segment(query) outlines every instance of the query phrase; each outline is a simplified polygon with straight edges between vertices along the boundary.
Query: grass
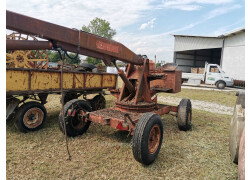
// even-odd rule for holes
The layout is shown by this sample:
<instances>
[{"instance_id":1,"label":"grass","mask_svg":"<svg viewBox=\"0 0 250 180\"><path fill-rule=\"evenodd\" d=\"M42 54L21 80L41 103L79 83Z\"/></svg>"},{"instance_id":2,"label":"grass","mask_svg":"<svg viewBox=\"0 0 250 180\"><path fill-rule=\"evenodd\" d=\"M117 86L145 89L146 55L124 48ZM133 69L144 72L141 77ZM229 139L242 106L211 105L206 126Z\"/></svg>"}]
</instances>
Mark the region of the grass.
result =
<instances>
[{"instance_id":1,"label":"grass","mask_svg":"<svg viewBox=\"0 0 250 180\"><path fill-rule=\"evenodd\" d=\"M57 122L58 116L60 109L59 96L55 95L50 95L46 106L48 113L48 118L43 129L39 131L24 134L18 131L14 126L12 121L7 121L6 138L7 145L6 150L6 171L8 179L112 179L221 179L237 179L237 165L231 162L229 152L228 133L231 116L210 113L203 111L193 110L193 124L192 131L186 132L179 131L174 117L168 115L162 116L164 127L164 135L162 147L157 159L152 165L145 166L135 161L133 157L131 144L132 138L127 136L126 132L118 131L107 126L103 126L92 123L87 133L75 138L69 138L69 146L72 158L71 162L67 160L67 156L64 136L59 130ZM112 106L114 97L108 96L106 98L108 106Z\"/></svg>"},{"instance_id":2,"label":"grass","mask_svg":"<svg viewBox=\"0 0 250 180\"><path fill-rule=\"evenodd\" d=\"M159 95L164 96L176 97L181 98L186 98L194 100L198 100L203 101L215 103L226 106L233 107L235 104L237 97L235 96L235 92L229 91L231 92L219 91L213 91L215 90L207 91L209 90L188 89L182 88L181 92L175 94L169 93L159 93Z\"/></svg>"}]
</instances>

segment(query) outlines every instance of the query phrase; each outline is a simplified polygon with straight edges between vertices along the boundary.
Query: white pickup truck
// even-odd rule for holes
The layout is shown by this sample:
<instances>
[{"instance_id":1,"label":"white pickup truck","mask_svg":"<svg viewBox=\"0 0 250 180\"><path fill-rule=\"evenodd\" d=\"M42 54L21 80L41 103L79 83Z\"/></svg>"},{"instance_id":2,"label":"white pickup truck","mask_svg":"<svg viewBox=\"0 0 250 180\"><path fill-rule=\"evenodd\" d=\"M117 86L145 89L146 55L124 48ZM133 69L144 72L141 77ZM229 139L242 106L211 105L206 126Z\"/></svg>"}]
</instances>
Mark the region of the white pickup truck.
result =
<instances>
[{"instance_id":1,"label":"white pickup truck","mask_svg":"<svg viewBox=\"0 0 250 180\"><path fill-rule=\"evenodd\" d=\"M205 65L204 72L203 74L189 73L182 73L182 81L188 81L188 83L197 81L200 82L202 81L203 83L208 84L217 85L215 86L219 89L223 89L227 86L233 86L233 79L228 76L221 68L219 65L215 64L210 64L206 63Z\"/></svg>"}]
</instances>

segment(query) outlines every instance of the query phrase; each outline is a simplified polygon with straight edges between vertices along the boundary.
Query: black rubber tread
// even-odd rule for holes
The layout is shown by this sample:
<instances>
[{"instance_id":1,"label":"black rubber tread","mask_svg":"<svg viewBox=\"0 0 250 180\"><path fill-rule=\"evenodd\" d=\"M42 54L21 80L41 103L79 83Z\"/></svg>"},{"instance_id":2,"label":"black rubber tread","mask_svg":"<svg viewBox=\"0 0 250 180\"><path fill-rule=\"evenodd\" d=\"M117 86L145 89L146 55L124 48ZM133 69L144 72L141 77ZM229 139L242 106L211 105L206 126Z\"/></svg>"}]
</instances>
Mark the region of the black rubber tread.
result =
<instances>
[{"instance_id":1,"label":"black rubber tread","mask_svg":"<svg viewBox=\"0 0 250 180\"><path fill-rule=\"evenodd\" d=\"M25 103L18 108L17 111L16 116L15 114L15 119L14 123L17 129L18 129L22 132L26 133L32 131L36 131L42 128L43 125L47 118L47 112L45 107L41 103L33 101L31 101L26 103ZM30 128L26 126L25 125L23 122L23 118L25 114L29 109L34 108L34 107L38 108L42 110L44 114L43 120L41 124L34 128Z\"/></svg>"},{"instance_id":2,"label":"black rubber tread","mask_svg":"<svg viewBox=\"0 0 250 180\"><path fill-rule=\"evenodd\" d=\"M216 82L216 85L217 89L224 89L226 87L226 83L225 82L220 80L221 81ZM221 83L225 86L221 87L218 85L221 84Z\"/></svg>"},{"instance_id":3,"label":"black rubber tread","mask_svg":"<svg viewBox=\"0 0 250 180\"><path fill-rule=\"evenodd\" d=\"M92 99L90 101L91 106L93 111L99 110L100 109L104 109L106 106L106 101L104 96L100 94L98 95L97 95ZM98 101L103 101L104 105L103 103L103 106L98 108L99 107L96 107Z\"/></svg>"},{"instance_id":4,"label":"black rubber tread","mask_svg":"<svg viewBox=\"0 0 250 180\"><path fill-rule=\"evenodd\" d=\"M186 131L191 129L192 113L192 105L190 99L182 99L178 107L177 122L179 130ZM191 111L190 114L191 112L191 119L189 124L188 117L188 112Z\"/></svg>"},{"instance_id":5,"label":"black rubber tread","mask_svg":"<svg viewBox=\"0 0 250 180\"><path fill-rule=\"evenodd\" d=\"M75 129L71 124L72 117L70 116L68 116L64 118L66 127L67 135L71 137L75 137L76 136L81 135L86 132L89 127L91 123L90 121L86 122L86 123L82 129ZM72 105L72 104L76 105L76 104L82 107L87 112L91 112L92 110L89 104L83 100L75 99L73 99L66 103L63 108L64 108L64 114L66 115L68 110ZM62 110L59 115L58 121L61 132L65 133L64 128L64 124L62 114Z\"/></svg>"},{"instance_id":6,"label":"black rubber tread","mask_svg":"<svg viewBox=\"0 0 250 180\"><path fill-rule=\"evenodd\" d=\"M64 104L65 104L71 100L73 99L77 99L78 97L76 93L66 93L64 97Z\"/></svg>"},{"instance_id":7,"label":"black rubber tread","mask_svg":"<svg viewBox=\"0 0 250 180\"><path fill-rule=\"evenodd\" d=\"M132 144L132 149L134 157L137 161L143 164L148 165L154 162L160 150L162 142L163 136L163 127L161 119L161 117L157 114L149 112L142 115L137 124L133 135ZM154 154L150 154L148 151L148 137L150 132L152 128L155 124L158 124L160 128L161 132L161 134L160 143L158 148Z\"/></svg>"}]
</instances>

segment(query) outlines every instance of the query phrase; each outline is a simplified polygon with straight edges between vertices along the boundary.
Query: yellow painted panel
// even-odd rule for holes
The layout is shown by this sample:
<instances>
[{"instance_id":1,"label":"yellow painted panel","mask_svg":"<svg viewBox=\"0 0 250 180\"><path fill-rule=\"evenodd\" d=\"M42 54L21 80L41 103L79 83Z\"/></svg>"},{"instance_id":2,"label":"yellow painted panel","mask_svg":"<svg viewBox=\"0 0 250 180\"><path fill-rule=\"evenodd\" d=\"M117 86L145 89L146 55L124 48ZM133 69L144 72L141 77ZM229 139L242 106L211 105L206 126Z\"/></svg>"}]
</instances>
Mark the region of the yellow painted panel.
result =
<instances>
[{"instance_id":1,"label":"yellow painted panel","mask_svg":"<svg viewBox=\"0 0 250 180\"><path fill-rule=\"evenodd\" d=\"M116 83L116 75L112 75L108 74L105 75L104 73L103 78L103 85L104 89L106 87L115 87Z\"/></svg>"},{"instance_id":2,"label":"yellow painted panel","mask_svg":"<svg viewBox=\"0 0 250 180\"><path fill-rule=\"evenodd\" d=\"M84 74L81 74L75 73L74 80L75 87L73 88L79 88L79 89L84 87Z\"/></svg>"},{"instance_id":3,"label":"yellow painted panel","mask_svg":"<svg viewBox=\"0 0 250 180\"><path fill-rule=\"evenodd\" d=\"M73 73L64 73L63 76L63 88L66 89L72 89L73 87Z\"/></svg>"},{"instance_id":4,"label":"yellow painted panel","mask_svg":"<svg viewBox=\"0 0 250 180\"><path fill-rule=\"evenodd\" d=\"M28 90L29 83L28 81L29 73L26 71L17 71L9 70L7 71L6 72L6 90L9 91L23 91Z\"/></svg>"},{"instance_id":5,"label":"yellow painted panel","mask_svg":"<svg viewBox=\"0 0 250 180\"><path fill-rule=\"evenodd\" d=\"M60 75L59 73L47 72L40 72L32 71L31 74L31 90L44 90L55 89L59 89L60 87Z\"/></svg>"},{"instance_id":6,"label":"yellow painted panel","mask_svg":"<svg viewBox=\"0 0 250 180\"><path fill-rule=\"evenodd\" d=\"M53 89L60 89L60 85L61 79L60 81L61 75L61 74L57 72L58 73L53 73L51 76L51 84L50 88ZM52 72L48 72L49 74Z\"/></svg>"},{"instance_id":7,"label":"yellow painted panel","mask_svg":"<svg viewBox=\"0 0 250 180\"><path fill-rule=\"evenodd\" d=\"M97 74L86 74L86 88L101 88L101 86L102 76Z\"/></svg>"}]
</instances>

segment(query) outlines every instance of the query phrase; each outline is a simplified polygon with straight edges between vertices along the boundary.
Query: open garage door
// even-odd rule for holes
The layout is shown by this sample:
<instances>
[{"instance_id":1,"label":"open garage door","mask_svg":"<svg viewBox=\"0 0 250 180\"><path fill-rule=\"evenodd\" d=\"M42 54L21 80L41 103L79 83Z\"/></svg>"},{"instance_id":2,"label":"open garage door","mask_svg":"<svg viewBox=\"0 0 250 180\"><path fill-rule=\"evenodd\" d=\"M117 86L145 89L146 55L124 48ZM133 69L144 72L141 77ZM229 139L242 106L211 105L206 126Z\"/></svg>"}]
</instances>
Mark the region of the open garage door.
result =
<instances>
[{"instance_id":1,"label":"open garage door","mask_svg":"<svg viewBox=\"0 0 250 180\"><path fill-rule=\"evenodd\" d=\"M183 71L184 72L190 73L192 67L203 67L205 66L205 62L221 65L221 48L214 48L212 49L205 49L197 50L179 51L174 53L174 62L178 64L178 69Z\"/></svg>"}]
</instances>

